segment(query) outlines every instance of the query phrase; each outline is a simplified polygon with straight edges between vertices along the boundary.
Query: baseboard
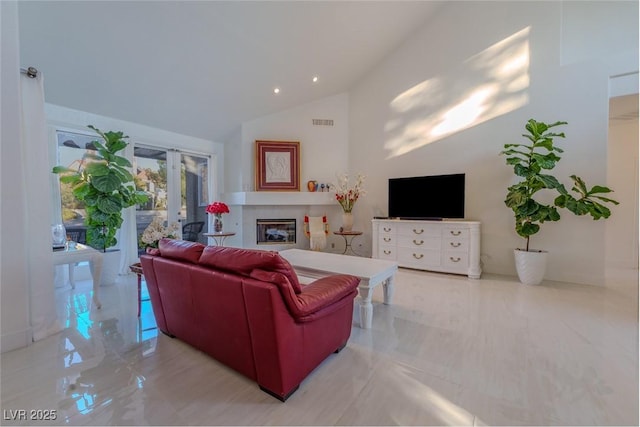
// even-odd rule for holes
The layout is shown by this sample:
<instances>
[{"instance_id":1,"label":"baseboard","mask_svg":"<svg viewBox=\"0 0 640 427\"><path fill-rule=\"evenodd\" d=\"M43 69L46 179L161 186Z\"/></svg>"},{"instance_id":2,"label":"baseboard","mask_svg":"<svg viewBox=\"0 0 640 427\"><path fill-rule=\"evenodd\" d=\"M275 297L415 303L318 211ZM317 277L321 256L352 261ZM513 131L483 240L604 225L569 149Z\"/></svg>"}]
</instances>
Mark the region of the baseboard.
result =
<instances>
[{"instance_id":1,"label":"baseboard","mask_svg":"<svg viewBox=\"0 0 640 427\"><path fill-rule=\"evenodd\" d=\"M3 334L0 338L0 352L3 353L10 351L28 346L32 343L32 336L33 334L31 328L26 329L21 331L14 332L7 334Z\"/></svg>"}]
</instances>

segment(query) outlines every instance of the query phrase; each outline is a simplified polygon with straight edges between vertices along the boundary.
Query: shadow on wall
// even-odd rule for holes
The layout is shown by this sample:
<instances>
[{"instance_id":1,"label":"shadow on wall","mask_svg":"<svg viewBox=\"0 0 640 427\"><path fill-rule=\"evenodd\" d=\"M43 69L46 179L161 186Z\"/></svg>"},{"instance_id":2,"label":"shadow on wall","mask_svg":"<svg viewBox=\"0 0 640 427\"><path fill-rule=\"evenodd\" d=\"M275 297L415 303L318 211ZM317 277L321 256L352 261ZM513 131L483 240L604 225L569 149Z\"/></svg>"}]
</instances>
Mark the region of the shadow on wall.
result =
<instances>
[{"instance_id":1,"label":"shadow on wall","mask_svg":"<svg viewBox=\"0 0 640 427\"><path fill-rule=\"evenodd\" d=\"M510 36L468 59L456 69L450 70L447 74L426 80L397 96L390 104L392 118L385 124L385 130L390 136L384 147L388 152L387 159L399 156L458 132L520 108L528 103L529 71L530 56L529 43L530 26L526 28Z\"/></svg>"}]
</instances>

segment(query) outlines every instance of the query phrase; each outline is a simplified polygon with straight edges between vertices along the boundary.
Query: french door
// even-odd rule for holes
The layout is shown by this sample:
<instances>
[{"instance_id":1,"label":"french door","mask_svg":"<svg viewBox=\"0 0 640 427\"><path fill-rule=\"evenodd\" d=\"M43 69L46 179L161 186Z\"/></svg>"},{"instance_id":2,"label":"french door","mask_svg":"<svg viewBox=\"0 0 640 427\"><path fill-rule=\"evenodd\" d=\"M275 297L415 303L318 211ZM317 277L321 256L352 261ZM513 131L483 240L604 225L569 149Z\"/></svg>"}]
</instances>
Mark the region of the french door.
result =
<instances>
[{"instance_id":1,"label":"french door","mask_svg":"<svg viewBox=\"0 0 640 427\"><path fill-rule=\"evenodd\" d=\"M181 228L186 230L184 237L190 240L206 242L201 233L207 231L207 215L204 209L209 202L209 195L212 187L210 181L210 158L206 155L148 146L136 145L134 149L134 168L136 187L146 192L149 196L147 203L138 207L136 214L136 223L138 238L155 217L160 217L165 224L178 222Z\"/></svg>"}]
</instances>

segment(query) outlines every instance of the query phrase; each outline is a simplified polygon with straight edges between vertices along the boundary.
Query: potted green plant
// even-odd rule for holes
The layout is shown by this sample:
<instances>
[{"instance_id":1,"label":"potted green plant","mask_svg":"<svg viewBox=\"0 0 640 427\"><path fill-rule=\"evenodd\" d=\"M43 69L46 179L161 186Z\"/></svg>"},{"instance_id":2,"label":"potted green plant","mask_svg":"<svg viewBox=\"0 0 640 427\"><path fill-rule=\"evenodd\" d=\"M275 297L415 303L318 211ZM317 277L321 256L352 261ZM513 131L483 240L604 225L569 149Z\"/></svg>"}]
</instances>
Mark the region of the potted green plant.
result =
<instances>
[{"instance_id":1,"label":"potted green plant","mask_svg":"<svg viewBox=\"0 0 640 427\"><path fill-rule=\"evenodd\" d=\"M564 151L555 145L554 138L564 138L566 134L549 130L568 123L560 121L549 124L531 119L524 125L528 133L523 135L529 142L520 144L505 144L501 154L506 156L506 164L512 166L515 174L521 180L509 187L505 203L513 211L515 219L515 232L525 239L525 248L514 250L517 271L521 282L525 284L538 284L542 281L546 268L546 251L530 249L530 237L540 231L540 226L547 221L558 221L561 217L558 209L566 209L578 216L588 214L595 220L609 217L612 211L602 203L618 204L618 202L602 195L613 191L609 188L597 185L590 189L580 177L571 174L573 185L571 189L575 196L555 177L545 172L553 169L561 158L557 155ZM544 189L557 194L552 204L545 204L536 199Z\"/></svg>"},{"instance_id":2,"label":"potted green plant","mask_svg":"<svg viewBox=\"0 0 640 427\"><path fill-rule=\"evenodd\" d=\"M101 137L102 141L95 140L91 143L95 149L88 151L84 158L88 160L86 167L75 170L62 166L55 166L52 172L60 175L61 182L71 184L73 188L73 195L85 205L86 214L84 223L87 227L87 244L104 252L109 248L117 244L116 233L123 223L122 209L145 202L149 196L135 188L133 175L126 169L132 166L128 159L117 154L127 147L126 136L121 132L103 132L90 124L88 127L93 130ZM104 266L102 271L109 270Z\"/></svg>"}]
</instances>

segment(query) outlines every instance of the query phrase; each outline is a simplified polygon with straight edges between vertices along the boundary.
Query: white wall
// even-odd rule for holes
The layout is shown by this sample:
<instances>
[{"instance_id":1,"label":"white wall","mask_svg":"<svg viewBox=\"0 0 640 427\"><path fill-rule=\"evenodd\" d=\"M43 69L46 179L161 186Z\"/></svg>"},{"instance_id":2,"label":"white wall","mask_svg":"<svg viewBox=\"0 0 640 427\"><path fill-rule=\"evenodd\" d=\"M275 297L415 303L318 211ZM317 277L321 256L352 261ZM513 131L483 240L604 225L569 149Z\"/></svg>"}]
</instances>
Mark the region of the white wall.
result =
<instances>
[{"instance_id":1,"label":"white wall","mask_svg":"<svg viewBox=\"0 0 640 427\"><path fill-rule=\"evenodd\" d=\"M29 324L27 254L25 236L26 222L23 172L21 168L20 126L21 120L20 81L19 45L17 11L16 2L2 1L0 5L1 31L1 126L1 150L0 154L1 170L1 191L2 197L0 211L0 261L1 338L0 347L3 352L26 346L31 342L31 329Z\"/></svg>"},{"instance_id":2,"label":"white wall","mask_svg":"<svg viewBox=\"0 0 640 427\"><path fill-rule=\"evenodd\" d=\"M562 5L562 65L566 64L593 60L595 56L603 59L606 57L607 66L612 68L612 76L627 71L625 64L630 54L638 56L638 1L632 1L609 1L564 1Z\"/></svg>"},{"instance_id":3,"label":"white wall","mask_svg":"<svg viewBox=\"0 0 640 427\"><path fill-rule=\"evenodd\" d=\"M255 191L255 140L300 141L300 181L301 191L307 191L306 184L310 179L322 183L335 182L337 174L348 172L348 151L349 99L347 94L340 94L291 109L243 123L241 131L241 143L227 149L227 153L232 152L233 156L227 157L226 170L227 181L230 185L225 188L225 192ZM230 206L231 213L225 216L225 230L228 223L238 234L227 241L229 245L256 248L256 218L296 218L298 227L298 243L296 247L308 247L308 242L302 233L302 222L305 214L320 215L326 214L336 230L340 221L340 208L336 202L335 206L278 206L278 208L247 206ZM312 119L333 119L334 126L312 126ZM340 247L330 235L329 250L332 242L336 244L336 250ZM270 245L268 249L283 249ZM237 142L233 139L229 144Z\"/></svg>"},{"instance_id":4,"label":"white wall","mask_svg":"<svg viewBox=\"0 0 640 427\"><path fill-rule=\"evenodd\" d=\"M313 179L319 182L334 182L336 173L346 172L348 167L348 132L349 120L348 111L349 99L347 94L340 94L281 112L252 120L242 124L242 140L243 154L241 159L242 187L225 189L225 191L254 191L254 157L256 140L300 141L300 160L301 190L306 190L306 182ZM312 126L312 119L334 119L334 126Z\"/></svg>"},{"instance_id":5,"label":"white wall","mask_svg":"<svg viewBox=\"0 0 640 427\"><path fill-rule=\"evenodd\" d=\"M242 141L242 130L239 126L238 129L234 132L225 143L225 165L230 165L224 171L224 186L221 192L240 191L243 187L243 167L230 167L242 165L243 148Z\"/></svg>"},{"instance_id":6,"label":"white wall","mask_svg":"<svg viewBox=\"0 0 640 427\"><path fill-rule=\"evenodd\" d=\"M635 118L624 116L610 121L609 128L608 161L608 183L616 191L609 196L618 201L620 205L612 207L612 215L606 223L606 265L613 268L638 269L638 138L639 134L638 119L637 114ZM611 103L625 103L630 104L629 111L638 111L638 94L611 99Z\"/></svg>"},{"instance_id":7,"label":"white wall","mask_svg":"<svg viewBox=\"0 0 640 427\"><path fill-rule=\"evenodd\" d=\"M511 212L503 203L507 187L515 181L512 171L499 154L505 143L522 142L523 125L530 118L550 122L562 120L570 123L564 128L567 138L558 142L566 150L554 174L567 184L572 173L582 176L589 185L606 184L608 104L608 81L614 67L617 73L638 71L637 3L606 2L607 13L598 26L599 31L622 32L636 49L629 55L629 43L622 45L607 43L574 53L575 44L565 39L569 33L575 40L592 39L589 27L579 24L585 15L595 19L602 7L594 8L592 3L574 2L567 8L562 2L450 2L440 9L437 15L350 91L350 171L363 171L369 178L367 184L368 194L353 211L358 221L364 222L376 215L385 215L387 211L387 181L389 177L465 172L467 176L466 215L469 219L482 221L482 259L484 272L514 275L512 248L523 245L515 230ZM541 232L532 238L533 246L551 251L546 279L602 285L604 276L605 224L564 212L561 222L544 224ZM461 128L440 139L430 137L439 124L452 124L457 114ZM477 89L487 90L491 95L476 103L478 96L487 94ZM480 107L479 122L470 123ZM633 20L627 16L635 11Z\"/></svg>"}]
</instances>

